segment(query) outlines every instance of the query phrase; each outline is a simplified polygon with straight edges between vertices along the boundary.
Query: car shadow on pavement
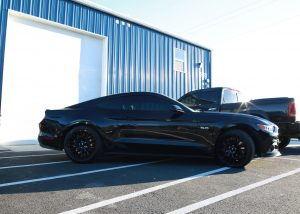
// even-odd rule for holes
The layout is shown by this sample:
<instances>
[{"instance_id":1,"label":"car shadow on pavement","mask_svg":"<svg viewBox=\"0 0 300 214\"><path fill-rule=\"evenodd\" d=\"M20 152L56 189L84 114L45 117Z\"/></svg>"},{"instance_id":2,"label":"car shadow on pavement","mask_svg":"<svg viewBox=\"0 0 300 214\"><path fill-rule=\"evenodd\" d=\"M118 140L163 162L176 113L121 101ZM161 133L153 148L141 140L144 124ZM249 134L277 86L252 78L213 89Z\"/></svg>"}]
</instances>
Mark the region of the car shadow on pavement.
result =
<instances>
[{"instance_id":1,"label":"car shadow on pavement","mask_svg":"<svg viewBox=\"0 0 300 214\"><path fill-rule=\"evenodd\" d=\"M175 158L166 157L124 156L115 156L103 157L91 164L78 164L70 162L57 165L47 166L41 166L26 168L14 169L10 179L8 174L4 175L4 170L0 170L0 177L5 176L6 182L0 182L3 183L16 182L25 180L77 173L116 167L144 162L158 161L155 163L127 168L89 174L59 179L46 180L39 182L34 182L25 184L8 186L0 188L0 194L12 194L33 193L48 192L63 191L91 189L101 190L103 188L114 188L129 185L141 185L144 189L167 182L185 178L218 169L223 168L214 158L195 158L181 157ZM209 175L210 178L222 174L234 174L243 172L246 168L224 168L223 171ZM47 160L51 163L51 157Z\"/></svg>"},{"instance_id":2,"label":"car shadow on pavement","mask_svg":"<svg viewBox=\"0 0 300 214\"><path fill-rule=\"evenodd\" d=\"M285 148L280 151L282 155L283 156L296 155L300 155L300 146L298 145L289 145L289 146Z\"/></svg>"}]
</instances>

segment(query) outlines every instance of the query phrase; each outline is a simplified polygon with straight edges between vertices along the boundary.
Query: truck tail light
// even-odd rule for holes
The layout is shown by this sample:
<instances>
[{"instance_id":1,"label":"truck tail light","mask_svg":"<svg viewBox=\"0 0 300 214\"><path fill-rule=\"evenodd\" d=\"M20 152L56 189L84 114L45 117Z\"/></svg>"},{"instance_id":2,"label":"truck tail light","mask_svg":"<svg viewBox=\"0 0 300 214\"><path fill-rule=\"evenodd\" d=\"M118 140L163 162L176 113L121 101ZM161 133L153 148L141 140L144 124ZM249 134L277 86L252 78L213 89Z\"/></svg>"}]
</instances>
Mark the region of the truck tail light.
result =
<instances>
[{"instance_id":1,"label":"truck tail light","mask_svg":"<svg viewBox=\"0 0 300 214\"><path fill-rule=\"evenodd\" d=\"M290 102L292 103L289 103L288 108L288 117L295 117L296 115L296 107L294 102Z\"/></svg>"}]
</instances>

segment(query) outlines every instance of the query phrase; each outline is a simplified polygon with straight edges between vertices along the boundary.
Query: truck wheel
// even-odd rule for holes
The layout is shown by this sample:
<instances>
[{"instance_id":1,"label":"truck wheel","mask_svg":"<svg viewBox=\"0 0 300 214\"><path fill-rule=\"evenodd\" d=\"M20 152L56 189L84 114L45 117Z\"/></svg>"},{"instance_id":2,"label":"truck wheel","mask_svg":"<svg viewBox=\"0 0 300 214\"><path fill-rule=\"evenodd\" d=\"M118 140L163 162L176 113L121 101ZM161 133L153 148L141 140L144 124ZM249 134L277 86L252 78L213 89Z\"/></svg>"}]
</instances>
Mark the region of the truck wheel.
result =
<instances>
[{"instance_id":1,"label":"truck wheel","mask_svg":"<svg viewBox=\"0 0 300 214\"><path fill-rule=\"evenodd\" d=\"M278 147L280 150L285 148L287 145L288 147L288 145L290 142L290 138L280 138L280 143L279 141Z\"/></svg>"},{"instance_id":2,"label":"truck wheel","mask_svg":"<svg viewBox=\"0 0 300 214\"><path fill-rule=\"evenodd\" d=\"M99 135L96 131L91 128L87 126L77 126L72 129L66 134L64 142L64 149L67 156L73 161L79 163L88 163L93 161L96 157L98 153L102 151L101 143L101 139Z\"/></svg>"},{"instance_id":3,"label":"truck wheel","mask_svg":"<svg viewBox=\"0 0 300 214\"><path fill-rule=\"evenodd\" d=\"M253 141L251 137L245 132L241 130L237 129L233 129L226 132L220 137L216 145L216 156L219 161L223 164L227 166L234 167L242 167L246 165L253 159L255 151L255 146Z\"/></svg>"}]
</instances>

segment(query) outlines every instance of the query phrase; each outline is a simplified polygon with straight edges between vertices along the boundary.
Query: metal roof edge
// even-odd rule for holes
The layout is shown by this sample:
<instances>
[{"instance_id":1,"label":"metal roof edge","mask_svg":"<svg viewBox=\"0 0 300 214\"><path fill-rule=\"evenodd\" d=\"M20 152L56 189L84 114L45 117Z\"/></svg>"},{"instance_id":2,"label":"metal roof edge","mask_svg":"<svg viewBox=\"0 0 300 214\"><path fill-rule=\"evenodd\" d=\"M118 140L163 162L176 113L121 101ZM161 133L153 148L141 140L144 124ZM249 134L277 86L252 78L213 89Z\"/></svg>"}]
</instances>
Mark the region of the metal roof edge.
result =
<instances>
[{"instance_id":1,"label":"metal roof edge","mask_svg":"<svg viewBox=\"0 0 300 214\"><path fill-rule=\"evenodd\" d=\"M88 0L72 0L72 1L83 5L103 12L108 14L125 20L145 27L159 32L178 39L191 44L194 45L195 45L203 49L207 50L211 52L212 50L202 45L190 40L184 38L180 36L173 33L171 33L148 24L140 20L136 19L134 19L125 15L112 10L108 8Z\"/></svg>"}]
</instances>

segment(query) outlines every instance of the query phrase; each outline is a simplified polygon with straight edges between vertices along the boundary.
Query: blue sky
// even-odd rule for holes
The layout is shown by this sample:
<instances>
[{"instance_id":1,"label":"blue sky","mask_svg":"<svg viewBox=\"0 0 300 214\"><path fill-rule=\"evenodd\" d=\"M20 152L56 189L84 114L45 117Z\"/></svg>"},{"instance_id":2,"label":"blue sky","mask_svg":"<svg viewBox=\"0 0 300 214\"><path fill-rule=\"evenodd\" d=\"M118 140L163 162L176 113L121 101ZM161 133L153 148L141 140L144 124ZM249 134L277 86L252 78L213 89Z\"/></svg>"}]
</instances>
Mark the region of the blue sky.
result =
<instances>
[{"instance_id":1,"label":"blue sky","mask_svg":"<svg viewBox=\"0 0 300 214\"><path fill-rule=\"evenodd\" d=\"M172 33L178 35L212 49L212 86L227 86L241 90L251 98L285 96L296 97L299 107L300 103L300 10L300 0L181 0L93 0L93 2L130 17Z\"/></svg>"}]
</instances>

